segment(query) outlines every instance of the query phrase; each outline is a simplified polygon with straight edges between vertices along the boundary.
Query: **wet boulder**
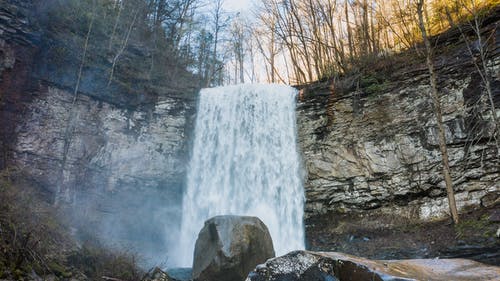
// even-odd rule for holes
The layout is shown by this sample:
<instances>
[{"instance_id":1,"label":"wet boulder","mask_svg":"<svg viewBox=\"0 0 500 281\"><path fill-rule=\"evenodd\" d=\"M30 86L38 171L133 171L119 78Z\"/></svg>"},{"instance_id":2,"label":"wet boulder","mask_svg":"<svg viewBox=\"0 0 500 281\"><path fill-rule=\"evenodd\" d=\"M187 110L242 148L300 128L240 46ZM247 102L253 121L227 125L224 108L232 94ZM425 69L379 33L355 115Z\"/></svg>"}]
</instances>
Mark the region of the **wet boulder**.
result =
<instances>
[{"instance_id":1,"label":"wet boulder","mask_svg":"<svg viewBox=\"0 0 500 281\"><path fill-rule=\"evenodd\" d=\"M411 281L422 280L453 280L457 281L474 280L500 280L500 267L492 266L465 259L424 259L380 261L370 260L345 254L332 252L321 252L295 251L283 256L268 260L265 264L258 265L248 276L246 281L358 281L371 280L375 281L394 280Z\"/></svg>"},{"instance_id":2,"label":"wet boulder","mask_svg":"<svg viewBox=\"0 0 500 281\"><path fill-rule=\"evenodd\" d=\"M217 216L206 221L204 226L198 236L195 247L193 267L193 279L199 281L231 281L244 280L250 271L254 269L256 265L264 262L268 259L275 256L271 237L267 228L261 220L255 217L237 216Z\"/></svg>"}]
</instances>

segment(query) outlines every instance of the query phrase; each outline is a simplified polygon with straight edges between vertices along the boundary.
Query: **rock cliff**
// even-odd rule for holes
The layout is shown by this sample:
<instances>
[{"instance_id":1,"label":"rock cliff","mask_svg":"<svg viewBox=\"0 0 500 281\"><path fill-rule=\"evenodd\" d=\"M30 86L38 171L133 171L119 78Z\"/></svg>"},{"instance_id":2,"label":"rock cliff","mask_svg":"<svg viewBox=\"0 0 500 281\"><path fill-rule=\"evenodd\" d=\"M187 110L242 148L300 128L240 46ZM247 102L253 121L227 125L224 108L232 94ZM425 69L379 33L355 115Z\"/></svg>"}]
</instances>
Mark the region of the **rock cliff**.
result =
<instances>
[{"instance_id":1,"label":"rock cliff","mask_svg":"<svg viewBox=\"0 0 500 281\"><path fill-rule=\"evenodd\" d=\"M168 240L166 231L175 231L180 210L181 194L188 155L188 141L196 105L196 90L192 87L176 87L153 86L132 62L149 57L149 51L137 41L132 41L124 51L123 61L129 62L116 71L117 83L108 83L106 77L111 63L103 53L93 51L83 69L79 91L74 92L81 55L82 38L47 29L40 20L43 9L35 5L38 1L0 0L0 170L7 168L28 180L45 192L48 201L72 203L78 213L93 214L89 221L98 220L96 231L124 240L143 237L144 247L153 251L162 248L147 242ZM430 88L424 62L409 56L377 75L357 77L358 84L339 91L339 81L318 83L302 88L297 110L299 137L306 173L306 217L312 217L332 213L388 214L425 221L447 217L448 208L442 176L435 121L428 95ZM500 60L498 44L500 37L497 12L482 31L493 39L487 64L490 72L496 112L492 112L484 93L481 80L459 35L443 38L436 62L453 178L460 211L498 205L500 168L499 152L493 134L492 114L500 115ZM146 214L151 221L143 221Z\"/></svg>"},{"instance_id":2,"label":"rock cliff","mask_svg":"<svg viewBox=\"0 0 500 281\"><path fill-rule=\"evenodd\" d=\"M117 70L116 83L108 83L106 79L97 79L99 72L111 65L106 61L90 55L83 69L79 91L74 91L80 60L81 38L67 33L54 33L46 29L40 21L40 10L35 1L0 1L0 141L2 148L0 169L6 167L32 182L46 193L47 200L57 203L69 203L80 220L83 213L90 222L96 222L94 230L110 239L131 240L141 240L142 247L160 251L157 243L169 243L173 235L165 235L168 228L176 229L181 208L182 189L188 155L188 145L187 141L196 107L196 89L155 87L146 80L135 77L132 85L127 86L120 81L128 70ZM148 51L137 42L131 41L123 55L124 61L144 60ZM57 57L57 49L75 50ZM143 217L148 216L148 223Z\"/></svg>"},{"instance_id":3,"label":"rock cliff","mask_svg":"<svg viewBox=\"0 0 500 281\"><path fill-rule=\"evenodd\" d=\"M298 109L299 139L307 172L305 189L307 201L306 216L313 216L333 212L342 214L350 211L387 213L427 221L447 217L448 209L443 178L441 174L441 158L438 145L437 128L429 95L430 89L426 64L414 57L408 65L408 57L402 61L396 61L383 71L359 75L350 89L338 90L337 84L348 83L348 79L318 83L302 89ZM435 62L438 69L439 83L450 161L458 208L463 211L470 208L491 207L499 202L500 153L492 135L494 124L490 115L500 115L500 81L499 30L494 28L498 21L493 20L492 26L483 28L484 35L496 37L490 48L490 56L487 63L491 76L496 112L492 113L481 79L459 34L453 34L439 41L440 49Z\"/></svg>"}]
</instances>

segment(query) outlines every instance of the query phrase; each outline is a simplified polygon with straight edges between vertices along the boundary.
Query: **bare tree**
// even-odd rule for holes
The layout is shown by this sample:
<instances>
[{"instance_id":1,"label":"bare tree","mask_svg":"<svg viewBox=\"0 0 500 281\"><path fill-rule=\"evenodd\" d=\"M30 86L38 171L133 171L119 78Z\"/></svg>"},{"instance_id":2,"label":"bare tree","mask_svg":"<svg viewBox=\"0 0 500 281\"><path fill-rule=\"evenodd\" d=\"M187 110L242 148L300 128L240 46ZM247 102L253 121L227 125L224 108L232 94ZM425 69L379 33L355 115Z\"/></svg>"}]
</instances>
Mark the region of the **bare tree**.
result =
<instances>
[{"instance_id":1,"label":"bare tree","mask_svg":"<svg viewBox=\"0 0 500 281\"><path fill-rule=\"evenodd\" d=\"M417 12L419 21L419 25L424 43L425 47L426 61L429 73L429 77L431 86L431 97L433 104L436 121L438 128L439 145L442 157L443 171L450 211L452 218L455 224L458 224L459 220L458 213L456 205L449 164L448 153L444 126L443 122L441 105L437 85L437 76L435 70L433 59L433 51L427 33L423 12L425 3L424 0L417 0Z\"/></svg>"},{"instance_id":2,"label":"bare tree","mask_svg":"<svg viewBox=\"0 0 500 281\"><path fill-rule=\"evenodd\" d=\"M109 87L111 84L113 80L114 73L116 65L119 59L122 55L128 44L132 30L135 25L139 12L138 8L134 14L133 19L130 24L126 34L123 40L119 50L118 50L113 59L107 86Z\"/></svg>"},{"instance_id":3,"label":"bare tree","mask_svg":"<svg viewBox=\"0 0 500 281\"><path fill-rule=\"evenodd\" d=\"M240 84L245 82L244 76L245 72L244 73L245 55L245 46L247 41L243 22L241 18L237 16L233 21L231 28L231 39L230 43L231 43L235 59L235 81L239 81Z\"/></svg>"},{"instance_id":4,"label":"bare tree","mask_svg":"<svg viewBox=\"0 0 500 281\"><path fill-rule=\"evenodd\" d=\"M65 181L66 165L67 165L68 155L74 135L77 117L78 119L78 114L75 116L75 108L77 100L84 67L86 62L91 33L92 33L96 16L96 4L94 0L92 3L92 8L91 17L89 22L82 52L80 64L74 89L72 102L69 109L69 113L64 134L63 143L63 153L61 162L56 196L54 202L55 206L59 204L62 196L66 196L68 194L62 194L68 192Z\"/></svg>"},{"instance_id":5,"label":"bare tree","mask_svg":"<svg viewBox=\"0 0 500 281\"><path fill-rule=\"evenodd\" d=\"M480 8L476 0L455 0L455 7L463 7L469 16L467 22L474 35L476 41L474 44L468 37L461 24L454 22L452 12L458 19L461 15L460 12L456 8L454 11L450 8L446 7L445 12L450 25L458 29L464 41L472 62L476 70L480 77L486 92L491 112L491 120L494 126L492 135L494 139L497 150L497 154L500 153L500 147L498 137L500 127L496 114L496 108L493 97L493 93L491 85L491 75L487 65L487 61L489 53L489 44L495 34L497 26L491 31L490 35L485 39L482 34L481 28L482 24L482 20L480 14Z\"/></svg>"},{"instance_id":6,"label":"bare tree","mask_svg":"<svg viewBox=\"0 0 500 281\"><path fill-rule=\"evenodd\" d=\"M111 51L114 39L116 32L121 16L123 8L122 3L121 1L117 1L115 4L115 10L117 9L118 11L116 15L115 20L112 31L109 41L108 50Z\"/></svg>"},{"instance_id":7,"label":"bare tree","mask_svg":"<svg viewBox=\"0 0 500 281\"><path fill-rule=\"evenodd\" d=\"M221 70L221 68L218 62L218 50L220 38L221 34L228 24L229 18L226 14L223 8L224 0L216 0L215 3L214 10L212 11L213 31L214 36L213 43L212 57L210 63L208 67L208 71L205 84L206 87L209 87L215 79L215 78Z\"/></svg>"}]
</instances>

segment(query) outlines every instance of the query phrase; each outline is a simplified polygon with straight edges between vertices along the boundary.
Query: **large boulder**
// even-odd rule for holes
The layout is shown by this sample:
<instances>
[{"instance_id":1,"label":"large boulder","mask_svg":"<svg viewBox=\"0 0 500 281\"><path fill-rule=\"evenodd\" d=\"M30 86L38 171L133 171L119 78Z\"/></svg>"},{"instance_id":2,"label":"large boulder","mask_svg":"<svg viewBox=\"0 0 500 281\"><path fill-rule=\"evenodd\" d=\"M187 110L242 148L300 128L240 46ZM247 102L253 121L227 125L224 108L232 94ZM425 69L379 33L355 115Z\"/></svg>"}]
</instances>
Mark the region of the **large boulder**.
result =
<instances>
[{"instance_id":1,"label":"large boulder","mask_svg":"<svg viewBox=\"0 0 500 281\"><path fill-rule=\"evenodd\" d=\"M265 264L260 265L248 275L247 281L360 281L371 280L375 281L394 280L414 281L421 280L433 280L438 281L453 280L458 281L473 280L477 281L484 280L500 280L500 267L486 265L471 260L461 259L426 259L375 261L336 252L321 252L295 251L283 256L268 260Z\"/></svg>"},{"instance_id":2,"label":"large boulder","mask_svg":"<svg viewBox=\"0 0 500 281\"><path fill-rule=\"evenodd\" d=\"M250 271L257 265L275 256L271 237L267 228L261 220L255 217L237 216L217 216L206 221L204 227L200 232L197 240L195 246L193 268L193 279L199 281L233 281L244 280Z\"/></svg>"}]
</instances>

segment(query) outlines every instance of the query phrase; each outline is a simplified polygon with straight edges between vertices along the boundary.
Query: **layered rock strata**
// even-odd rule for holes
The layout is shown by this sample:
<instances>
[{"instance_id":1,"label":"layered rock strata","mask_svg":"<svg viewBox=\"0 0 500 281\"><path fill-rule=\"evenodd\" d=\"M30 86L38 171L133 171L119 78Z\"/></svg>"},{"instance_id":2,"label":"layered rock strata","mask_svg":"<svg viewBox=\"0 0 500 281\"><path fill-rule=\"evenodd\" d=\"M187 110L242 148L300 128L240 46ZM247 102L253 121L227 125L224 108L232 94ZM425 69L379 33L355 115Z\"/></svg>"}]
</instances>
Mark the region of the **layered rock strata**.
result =
<instances>
[{"instance_id":1,"label":"layered rock strata","mask_svg":"<svg viewBox=\"0 0 500 281\"><path fill-rule=\"evenodd\" d=\"M410 66L396 61L385 74L373 73L348 81L329 81L302 88L298 110L299 143L302 149L306 172L306 216L312 216L332 212L344 213L352 211L378 210L384 212L427 221L447 217L448 208L442 173L441 156L438 145L438 134L435 115L429 94L430 90L428 74L424 62L416 60ZM436 62L439 80L439 89L453 181L459 210L464 211L470 208L490 207L500 202L500 153L498 149L498 137L493 136L495 126L492 115L500 116L500 78L499 33L491 28L484 31L485 35L495 33L497 38L489 45L490 53L487 63L496 112L492 112L492 107L479 74L472 63L472 59L459 35L453 38L459 42L437 56ZM351 85L339 91L340 83Z\"/></svg>"},{"instance_id":2,"label":"layered rock strata","mask_svg":"<svg viewBox=\"0 0 500 281\"><path fill-rule=\"evenodd\" d=\"M39 22L44 13L35 1L4 0L0 6L0 167L30 182L46 195L47 200L55 204L70 205L76 224L82 223L84 231L94 231L113 241L140 241L141 254L157 251L175 237L175 231L164 232L178 227L188 152L188 141L196 108L196 89L153 85L139 69L133 69L135 76L129 85L119 79L126 79L132 72L127 66L117 69L114 80L108 82L110 63L101 53L87 54L80 76L77 71L82 61L83 39L59 26L58 33L47 29ZM120 58L126 62L145 61L149 51L132 39Z\"/></svg>"}]
</instances>

